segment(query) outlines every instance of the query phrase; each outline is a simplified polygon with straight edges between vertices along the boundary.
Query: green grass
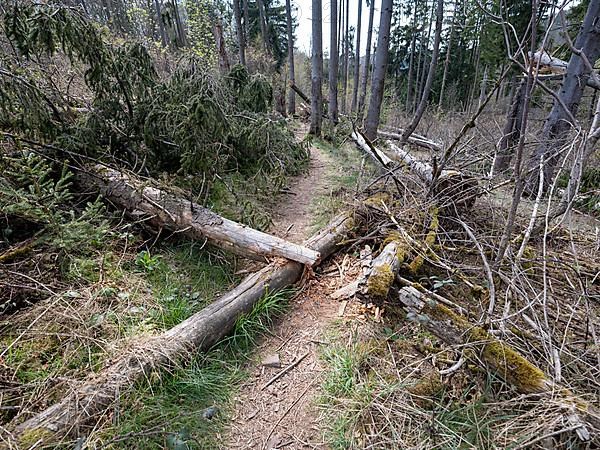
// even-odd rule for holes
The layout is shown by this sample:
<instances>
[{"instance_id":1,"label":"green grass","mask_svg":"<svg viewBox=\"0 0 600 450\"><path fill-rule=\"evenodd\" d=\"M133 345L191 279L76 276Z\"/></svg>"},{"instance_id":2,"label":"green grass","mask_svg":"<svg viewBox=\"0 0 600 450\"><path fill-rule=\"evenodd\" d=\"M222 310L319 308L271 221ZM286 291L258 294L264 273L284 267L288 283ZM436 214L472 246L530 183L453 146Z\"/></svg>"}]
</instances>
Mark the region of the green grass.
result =
<instances>
[{"instance_id":1,"label":"green grass","mask_svg":"<svg viewBox=\"0 0 600 450\"><path fill-rule=\"evenodd\" d=\"M159 306L150 312L152 324L159 329L168 329L178 324L211 302L215 295L234 283L234 264L221 253L210 253L198 243L183 242L175 245L163 245L152 257L142 251L136 260L136 270L144 271L152 289L152 293Z\"/></svg>"},{"instance_id":2,"label":"green grass","mask_svg":"<svg viewBox=\"0 0 600 450\"><path fill-rule=\"evenodd\" d=\"M257 338L268 330L274 318L285 310L291 290L284 290L271 294L267 293L254 307L251 312L238 318L232 335L209 352L198 356L189 364L163 376L152 383L143 382L138 385L116 421L116 425L98 438L101 447L140 449L171 448L176 449L218 449L229 422L233 396L241 382L247 377L243 366L249 359ZM217 413L211 418L205 417L208 407Z\"/></svg>"}]
</instances>

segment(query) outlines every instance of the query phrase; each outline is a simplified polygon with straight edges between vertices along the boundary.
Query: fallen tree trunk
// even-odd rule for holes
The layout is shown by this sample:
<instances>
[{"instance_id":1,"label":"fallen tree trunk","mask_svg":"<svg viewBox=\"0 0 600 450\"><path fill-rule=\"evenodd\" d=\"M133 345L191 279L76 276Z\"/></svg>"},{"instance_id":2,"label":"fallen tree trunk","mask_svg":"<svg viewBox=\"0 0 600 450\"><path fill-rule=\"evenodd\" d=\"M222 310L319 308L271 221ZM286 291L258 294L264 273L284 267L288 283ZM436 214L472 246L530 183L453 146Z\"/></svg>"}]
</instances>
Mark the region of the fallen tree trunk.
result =
<instances>
[{"instance_id":1,"label":"fallen tree trunk","mask_svg":"<svg viewBox=\"0 0 600 450\"><path fill-rule=\"evenodd\" d=\"M107 198L128 211L130 215L150 215L149 222L158 227L179 232L194 239L205 238L221 248L246 257L282 257L312 266L320 260L320 252L253 229L222 217L208 209L184 199L178 198L154 187L145 185L130 175L99 165L92 170L92 174L81 173L78 177L88 186L95 187Z\"/></svg>"},{"instance_id":2,"label":"fallen tree trunk","mask_svg":"<svg viewBox=\"0 0 600 450\"><path fill-rule=\"evenodd\" d=\"M476 199L480 194L479 185L476 178L466 175L461 172L454 170L442 170L442 171L436 182L435 187L432 193L439 198L444 198L444 203L439 206L444 207L453 206L460 209L471 208L474 204ZM426 185L431 186L434 174L434 168L430 165L416 159L408 152L388 141L388 144L391 151L390 154L394 159L407 165L411 171L417 175Z\"/></svg>"},{"instance_id":3,"label":"fallen tree trunk","mask_svg":"<svg viewBox=\"0 0 600 450\"><path fill-rule=\"evenodd\" d=\"M538 51L533 54L533 60L534 64L540 63L540 73L542 74L549 73L557 75L562 75L566 74L568 66L568 62L555 57L550 56L548 53ZM590 74L586 82L586 85L594 89L600 90L600 74L595 71Z\"/></svg>"},{"instance_id":4,"label":"fallen tree trunk","mask_svg":"<svg viewBox=\"0 0 600 450\"><path fill-rule=\"evenodd\" d=\"M372 158L374 159L377 164L381 165L385 168L387 168L393 164L393 161L386 154L375 147L370 141L362 132L357 129L353 130L353 131L351 136L359 147Z\"/></svg>"},{"instance_id":5,"label":"fallen tree trunk","mask_svg":"<svg viewBox=\"0 0 600 450\"><path fill-rule=\"evenodd\" d=\"M432 297L410 286L406 286L399 290L399 300L408 314L409 318L416 321L449 345L463 345L470 344L477 349L477 361L483 362L487 368L497 374L520 392L526 394L538 394L558 397L560 403L566 410L569 421L578 426L575 431L582 440L590 440L590 429L600 428L600 414L597 409L584 400L576 397L566 388L550 380L542 370L533 364L512 348L499 340L482 328L471 324L468 319L436 301Z\"/></svg>"},{"instance_id":6,"label":"fallen tree trunk","mask_svg":"<svg viewBox=\"0 0 600 450\"><path fill-rule=\"evenodd\" d=\"M416 135L414 133L407 138L407 142L414 145L432 150L437 152L442 150L441 144L437 143L426 138L422 136ZM384 131L378 131L379 136L387 139L398 140L402 140L402 135L397 133Z\"/></svg>"},{"instance_id":7,"label":"fallen tree trunk","mask_svg":"<svg viewBox=\"0 0 600 450\"><path fill-rule=\"evenodd\" d=\"M273 293L299 281L304 267L298 263L277 261L244 279L236 288L220 297L204 309L167 331L137 345L99 373L91 375L82 385L66 395L62 400L16 427L15 434L22 444L30 443L42 446L53 442L58 438L71 434L85 435L113 404L119 401L119 396L136 382L148 378L150 373L176 364L190 358L196 352L208 350L231 331L240 315L250 312L256 303L267 293ZM354 226L354 217L349 214L342 214L332 221L329 226L306 241L306 245L320 252L323 257L329 256Z\"/></svg>"}]
</instances>

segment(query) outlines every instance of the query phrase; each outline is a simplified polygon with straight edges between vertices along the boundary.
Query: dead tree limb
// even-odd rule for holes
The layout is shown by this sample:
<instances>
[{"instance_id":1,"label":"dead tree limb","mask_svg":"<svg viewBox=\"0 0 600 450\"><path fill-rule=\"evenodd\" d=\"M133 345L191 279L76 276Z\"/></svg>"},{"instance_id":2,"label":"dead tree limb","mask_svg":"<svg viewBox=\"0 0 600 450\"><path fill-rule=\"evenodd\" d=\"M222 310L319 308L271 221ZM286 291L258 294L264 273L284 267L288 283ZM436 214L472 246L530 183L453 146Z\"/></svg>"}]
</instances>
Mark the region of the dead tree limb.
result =
<instances>
[{"instance_id":1,"label":"dead tree limb","mask_svg":"<svg viewBox=\"0 0 600 450\"><path fill-rule=\"evenodd\" d=\"M282 257L305 264L312 265L319 261L321 255L314 250L253 229L222 217L208 209L184 199L178 198L154 187L146 185L132 176L105 166L98 165L92 169L90 173L81 173L78 177L82 182L97 189L107 198L126 210L131 215L147 215L151 224L173 231L177 231L192 238L207 238L214 244L234 253L244 256Z\"/></svg>"},{"instance_id":2,"label":"dead tree limb","mask_svg":"<svg viewBox=\"0 0 600 450\"><path fill-rule=\"evenodd\" d=\"M576 431L581 440L590 440L590 431L600 428L600 412L585 400L577 397L565 387L554 382L538 367L529 361L511 347L496 338L482 328L474 325L465 317L456 313L413 287L403 287L399 292L399 300L408 314L408 317L416 321L449 345L471 345L477 350L477 361L481 362L490 370L497 374L520 392L526 394L539 394L556 398L565 410L569 420L578 424Z\"/></svg>"},{"instance_id":3,"label":"dead tree limb","mask_svg":"<svg viewBox=\"0 0 600 450\"><path fill-rule=\"evenodd\" d=\"M304 266L295 262L276 261L245 279L235 288L217 299L213 303L176 326L134 347L100 372L91 376L57 403L30 418L15 428L16 439L25 440L27 436L35 435L37 444L43 447L63 436L75 434L83 435L92 429L94 425L114 403L118 402L120 395L140 380L148 379L150 374L163 368L168 368L191 358L194 353L208 350L230 332L241 315L250 312L256 303L267 293L275 292L295 283L301 278ZM324 229L306 241L305 245L319 251L324 258L331 255L356 222L351 214L346 213L337 217Z\"/></svg>"}]
</instances>

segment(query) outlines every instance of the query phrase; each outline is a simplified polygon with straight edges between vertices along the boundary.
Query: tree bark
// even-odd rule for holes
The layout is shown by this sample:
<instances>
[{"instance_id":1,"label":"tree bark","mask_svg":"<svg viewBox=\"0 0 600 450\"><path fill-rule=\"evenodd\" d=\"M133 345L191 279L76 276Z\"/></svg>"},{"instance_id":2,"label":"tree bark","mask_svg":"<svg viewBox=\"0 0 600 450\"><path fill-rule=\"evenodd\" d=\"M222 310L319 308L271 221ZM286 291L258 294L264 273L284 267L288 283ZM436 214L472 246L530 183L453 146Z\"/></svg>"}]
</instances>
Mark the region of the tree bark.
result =
<instances>
[{"instance_id":1,"label":"tree bark","mask_svg":"<svg viewBox=\"0 0 600 450\"><path fill-rule=\"evenodd\" d=\"M519 83L518 88L514 90L513 98L507 116L503 131L502 137L498 144L498 148L492 169L491 176L501 173L506 172L509 168L514 150L521 136L521 121L523 104L525 95L526 83L526 79L522 79Z\"/></svg>"},{"instance_id":2,"label":"tree bark","mask_svg":"<svg viewBox=\"0 0 600 450\"><path fill-rule=\"evenodd\" d=\"M454 32L454 18L453 18L451 26L447 45L445 62L444 63L444 68L442 77L442 81L439 95L438 108L441 109L443 103L447 78L448 69L450 60L452 45L452 40Z\"/></svg>"},{"instance_id":3,"label":"tree bark","mask_svg":"<svg viewBox=\"0 0 600 450\"><path fill-rule=\"evenodd\" d=\"M144 215L152 217L148 222L157 227L180 232L194 239L208 239L214 244L232 252L246 256L275 256L282 257L313 266L320 259L320 255L312 250L226 219L201 206L173 196L153 187L147 186L127 174L102 166L97 166L87 175L83 173L79 176L83 183L99 190L103 195L135 216Z\"/></svg>"},{"instance_id":4,"label":"tree bark","mask_svg":"<svg viewBox=\"0 0 600 450\"><path fill-rule=\"evenodd\" d=\"M338 81L339 59L337 35L338 7L337 0L330 0L331 18L330 48L329 71L328 78L329 84L329 107L328 112L331 120L335 125L338 121Z\"/></svg>"},{"instance_id":5,"label":"tree bark","mask_svg":"<svg viewBox=\"0 0 600 450\"><path fill-rule=\"evenodd\" d=\"M374 14L374 6L375 0L370 0L369 19L366 46L365 63L363 67L363 71L361 80L360 93L358 105L358 115L361 119L364 112L364 108L366 97L367 87L371 63L371 56L372 34Z\"/></svg>"},{"instance_id":6,"label":"tree bark","mask_svg":"<svg viewBox=\"0 0 600 450\"><path fill-rule=\"evenodd\" d=\"M240 64L246 66L245 49L245 37L243 28L242 23L242 19L239 0L233 0L233 7L236 26L237 37L239 50L239 56Z\"/></svg>"},{"instance_id":7,"label":"tree bark","mask_svg":"<svg viewBox=\"0 0 600 450\"><path fill-rule=\"evenodd\" d=\"M311 117L310 134L317 136L321 135L323 109L322 94L323 62L322 37L322 5L321 0L312 0L312 56L311 79Z\"/></svg>"},{"instance_id":8,"label":"tree bark","mask_svg":"<svg viewBox=\"0 0 600 450\"><path fill-rule=\"evenodd\" d=\"M406 142L418 125L425 111L427 104L437 65L439 54L439 50L441 35L443 16L443 0L437 0L436 17L436 24L433 50L432 57L426 81L423 90L421 99L411 123L407 126L403 133L401 142Z\"/></svg>"},{"instance_id":9,"label":"tree bark","mask_svg":"<svg viewBox=\"0 0 600 450\"><path fill-rule=\"evenodd\" d=\"M592 71L587 65L583 58L576 54L572 53L562 85L558 93L558 97L562 102L555 100L553 107L546 121L541 137L541 143L532 153L527 163L529 173L525 185L525 193L529 195L535 195L538 186L539 172L539 162L543 157L544 163L544 188L548 187L552 182L556 164L560 156L556 150L562 147L566 143L570 130L577 125L570 122L568 111L574 116L577 112L583 93L584 88L590 78ZM582 52L591 64L600 58L600 23L598 19L600 15L600 0L591 0L588 7L584 20L574 45L575 49ZM568 112L563 108L563 104L567 106Z\"/></svg>"},{"instance_id":10,"label":"tree bark","mask_svg":"<svg viewBox=\"0 0 600 450\"><path fill-rule=\"evenodd\" d=\"M103 416L136 381L149 378L150 374L163 368L173 367L190 359L194 353L208 350L232 330L240 316L249 313L257 302L267 293L276 292L298 281L303 273L303 266L295 262L274 263L249 276L234 289L217 299L209 306L167 331L135 346L99 373L91 376L81 385L68 394L59 402L17 426L16 431L17 439L29 432L36 432L42 441L40 445L53 443L65 435L76 433L86 435ZM348 214L341 214L327 227L304 243L325 256L329 256L354 226L354 219Z\"/></svg>"},{"instance_id":11,"label":"tree bark","mask_svg":"<svg viewBox=\"0 0 600 450\"><path fill-rule=\"evenodd\" d=\"M220 18L217 18L214 23L213 27L213 31L218 57L219 71L220 69L221 74L226 74L230 69L229 59L227 53L226 45L223 33L222 23Z\"/></svg>"},{"instance_id":12,"label":"tree bark","mask_svg":"<svg viewBox=\"0 0 600 450\"><path fill-rule=\"evenodd\" d=\"M160 5L158 0L154 0L155 11L157 19L157 22L159 26L159 30L160 34L161 42L165 49L168 45L166 32L162 17Z\"/></svg>"},{"instance_id":13,"label":"tree bark","mask_svg":"<svg viewBox=\"0 0 600 450\"><path fill-rule=\"evenodd\" d=\"M288 44L288 59L289 81L290 83L295 84L294 50L294 43L293 28L291 12L291 0L286 0L286 20ZM288 114L292 115L295 114L295 95L292 89L288 90L287 108Z\"/></svg>"},{"instance_id":14,"label":"tree bark","mask_svg":"<svg viewBox=\"0 0 600 450\"><path fill-rule=\"evenodd\" d=\"M414 87L414 57L416 48L417 22L417 4L415 1L414 8L415 8L413 16L412 31L412 35L410 51L409 67L408 76L407 92L405 108L406 112L410 110L410 106L412 103L412 98Z\"/></svg>"},{"instance_id":15,"label":"tree bark","mask_svg":"<svg viewBox=\"0 0 600 450\"><path fill-rule=\"evenodd\" d=\"M345 0L345 29L343 43L344 43L343 60L342 83L342 91L341 110L343 114L347 113L347 89L348 81L349 59L349 0Z\"/></svg>"},{"instance_id":16,"label":"tree bark","mask_svg":"<svg viewBox=\"0 0 600 450\"><path fill-rule=\"evenodd\" d=\"M352 99L351 108L351 112L354 113L357 111L358 96L359 86L360 64L360 54L361 32L362 0L358 0L358 14L357 25L356 34L357 32L356 41L355 57L354 76L353 95Z\"/></svg>"},{"instance_id":17,"label":"tree bark","mask_svg":"<svg viewBox=\"0 0 600 450\"><path fill-rule=\"evenodd\" d=\"M249 13L248 0L242 0L243 4L244 29L244 35L246 44L247 43L249 42L250 30L250 24Z\"/></svg>"},{"instance_id":18,"label":"tree bark","mask_svg":"<svg viewBox=\"0 0 600 450\"><path fill-rule=\"evenodd\" d=\"M382 0L379 31L373 76L371 96L366 121L365 134L369 139L374 140L377 135L377 130L379 123L384 90L385 77L387 68L390 33L391 22L393 6L393 0Z\"/></svg>"},{"instance_id":19,"label":"tree bark","mask_svg":"<svg viewBox=\"0 0 600 450\"><path fill-rule=\"evenodd\" d=\"M256 0L257 5L258 9L261 33L263 39L263 43L265 51L270 55L271 53L271 48L268 29L266 16L265 7L263 0Z\"/></svg>"}]
</instances>

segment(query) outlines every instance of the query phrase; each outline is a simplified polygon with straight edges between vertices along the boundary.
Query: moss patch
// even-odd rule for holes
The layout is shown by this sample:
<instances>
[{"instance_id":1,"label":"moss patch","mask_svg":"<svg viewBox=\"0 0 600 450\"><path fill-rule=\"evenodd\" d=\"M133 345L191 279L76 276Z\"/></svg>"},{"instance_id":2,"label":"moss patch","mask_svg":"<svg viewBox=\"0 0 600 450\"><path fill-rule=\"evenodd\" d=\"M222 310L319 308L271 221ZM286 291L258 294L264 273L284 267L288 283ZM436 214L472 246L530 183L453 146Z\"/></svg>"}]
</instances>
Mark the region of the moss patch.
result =
<instances>
[{"instance_id":1,"label":"moss patch","mask_svg":"<svg viewBox=\"0 0 600 450\"><path fill-rule=\"evenodd\" d=\"M373 273L369 277L367 281L368 294L378 299L383 299L387 297L390 287L394 280L394 274L390 265L391 264L384 264L381 266L377 267Z\"/></svg>"}]
</instances>

